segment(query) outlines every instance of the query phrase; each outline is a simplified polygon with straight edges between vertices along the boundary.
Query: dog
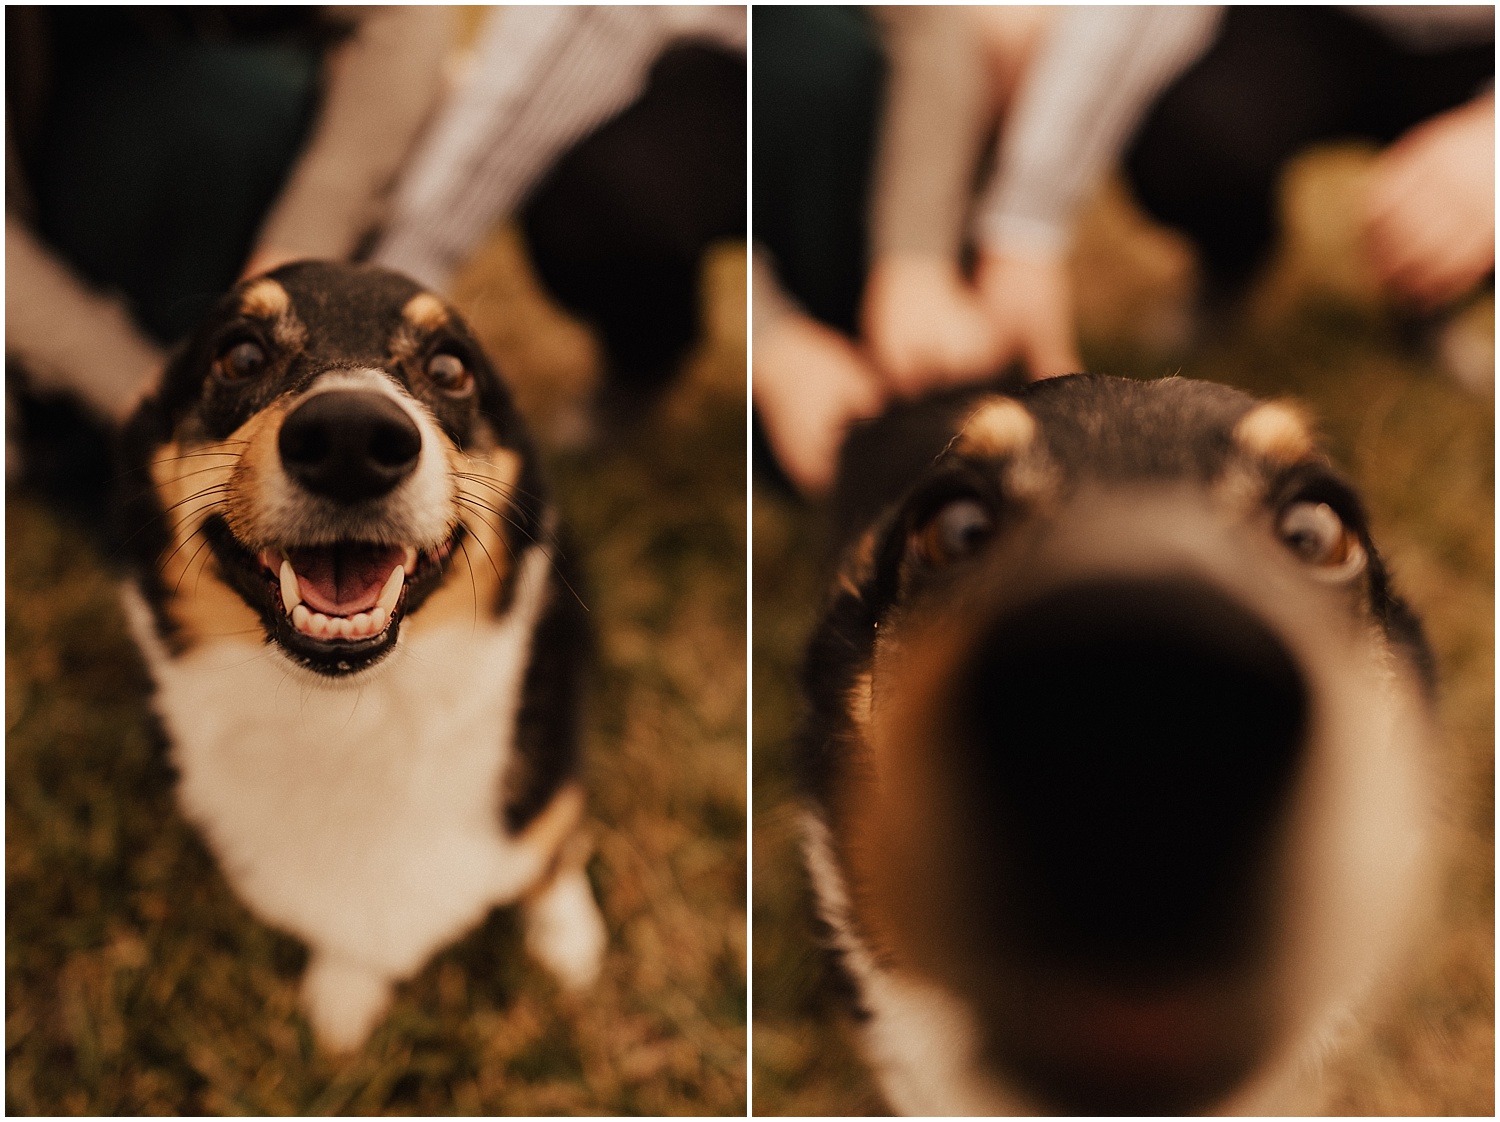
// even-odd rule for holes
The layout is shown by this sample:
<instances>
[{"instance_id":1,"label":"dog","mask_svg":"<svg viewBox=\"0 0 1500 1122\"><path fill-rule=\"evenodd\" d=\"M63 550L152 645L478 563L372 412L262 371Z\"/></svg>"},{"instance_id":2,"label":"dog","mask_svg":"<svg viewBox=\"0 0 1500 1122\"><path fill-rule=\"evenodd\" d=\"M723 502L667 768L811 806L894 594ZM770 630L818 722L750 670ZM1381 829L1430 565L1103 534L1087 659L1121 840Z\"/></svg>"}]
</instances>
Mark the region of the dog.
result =
<instances>
[{"instance_id":1,"label":"dog","mask_svg":"<svg viewBox=\"0 0 1500 1122\"><path fill-rule=\"evenodd\" d=\"M807 713L798 751L807 802L803 845L821 927L853 994L866 1056L891 1107L913 1115L1307 1113L1316 1106L1318 1067L1395 970L1431 905L1436 836L1431 657L1418 620L1393 589L1356 494L1331 466L1298 408L1204 382L1077 375L951 394L892 412L849 435L833 502L837 576L805 662Z\"/></svg>"},{"instance_id":2,"label":"dog","mask_svg":"<svg viewBox=\"0 0 1500 1122\"><path fill-rule=\"evenodd\" d=\"M523 904L526 947L566 988L585 988L599 971L607 936L585 873L577 721L589 630L554 542L560 532L523 425L501 380L455 309L405 277L375 267L303 261L240 284L221 300L129 420L121 439L128 562L126 614L155 681L155 707L167 734L181 809L201 832L231 886L258 917L301 938L311 950L301 998L319 1042L338 1052L359 1047L389 1004L392 988L499 905Z\"/></svg>"}]
</instances>

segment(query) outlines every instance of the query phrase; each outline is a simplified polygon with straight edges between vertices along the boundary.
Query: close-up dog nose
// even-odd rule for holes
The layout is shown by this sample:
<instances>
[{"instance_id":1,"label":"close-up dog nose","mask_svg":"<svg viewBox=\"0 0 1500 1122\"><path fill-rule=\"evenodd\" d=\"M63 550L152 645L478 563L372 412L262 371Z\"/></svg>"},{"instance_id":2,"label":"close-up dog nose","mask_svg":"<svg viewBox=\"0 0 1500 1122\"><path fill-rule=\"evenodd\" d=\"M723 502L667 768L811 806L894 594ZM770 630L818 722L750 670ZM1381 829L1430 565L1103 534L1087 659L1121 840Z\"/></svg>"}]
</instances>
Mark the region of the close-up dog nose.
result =
<instances>
[{"instance_id":1,"label":"close-up dog nose","mask_svg":"<svg viewBox=\"0 0 1500 1122\"><path fill-rule=\"evenodd\" d=\"M1026 901L1023 942L1106 968L1142 969L1238 956L1257 935L1254 922L1303 750L1309 704L1304 676L1287 647L1258 616L1209 583L1187 577L1094 579L1053 590L998 619L979 643L966 683L968 736L960 763L991 853L1004 853L1014 890Z\"/></svg>"},{"instance_id":2,"label":"close-up dog nose","mask_svg":"<svg viewBox=\"0 0 1500 1122\"><path fill-rule=\"evenodd\" d=\"M333 390L313 396L294 409L282 424L277 444L285 471L311 492L346 503L379 497L389 492L416 468L421 449L421 433L406 411L387 395L363 390Z\"/></svg>"}]
</instances>

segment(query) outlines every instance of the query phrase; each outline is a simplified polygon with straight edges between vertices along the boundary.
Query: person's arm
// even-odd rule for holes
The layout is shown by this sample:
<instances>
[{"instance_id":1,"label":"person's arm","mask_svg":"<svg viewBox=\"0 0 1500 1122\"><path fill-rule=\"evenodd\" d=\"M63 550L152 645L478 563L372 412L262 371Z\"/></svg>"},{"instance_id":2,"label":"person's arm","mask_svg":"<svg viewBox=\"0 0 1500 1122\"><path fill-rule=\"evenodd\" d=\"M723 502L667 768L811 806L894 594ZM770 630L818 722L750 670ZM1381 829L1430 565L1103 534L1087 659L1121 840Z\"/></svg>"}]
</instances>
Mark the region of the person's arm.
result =
<instances>
[{"instance_id":1,"label":"person's arm","mask_svg":"<svg viewBox=\"0 0 1500 1122\"><path fill-rule=\"evenodd\" d=\"M1381 282L1397 299L1421 309L1433 309L1464 295L1493 270L1495 258L1495 132L1494 93L1492 88L1472 100L1413 127L1379 156L1372 170L1365 196L1364 230L1370 259Z\"/></svg>"},{"instance_id":2,"label":"person's arm","mask_svg":"<svg viewBox=\"0 0 1500 1122\"><path fill-rule=\"evenodd\" d=\"M6 353L19 359L36 389L71 392L108 419L121 423L133 409L142 390L163 365L164 355L134 324L122 302L92 290L38 240L24 222L8 211L5 226L5 269Z\"/></svg>"},{"instance_id":3,"label":"person's arm","mask_svg":"<svg viewBox=\"0 0 1500 1122\"><path fill-rule=\"evenodd\" d=\"M442 89L444 63L454 43L454 21L447 7L395 7L359 9L351 38L335 48L327 62L325 94L311 138L258 234L256 248L245 271L248 276L300 257L347 258L378 219L382 201L420 129L432 112Z\"/></svg>"},{"instance_id":4,"label":"person's arm","mask_svg":"<svg viewBox=\"0 0 1500 1122\"><path fill-rule=\"evenodd\" d=\"M1023 84L1004 136L995 174L976 213L974 231L981 251L977 279L982 301L997 332L1003 358L1020 358L1034 377L1079 370L1066 259L1077 211L1106 169L1115 162L1154 98L1211 45L1223 14L1222 7L1085 7L1067 9L1053 26Z\"/></svg>"},{"instance_id":5,"label":"person's arm","mask_svg":"<svg viewBox=\"0 0 1500 1122\"><path fill-rule=\"evenodd\" d=\"M743 47L744 9L727 8L510 6L493 12L483 29L472 60L444 110L425 135L397 189L389 225L371 259L403 272L438 290L446 289L453 273L505 215L510 214L558 156L579 139L627 107L643 90L652 65L668 42L691 35Z\"/></svg>"},{"instance_id":6,"label":"person's arm","mask_svg":"<svg viewBox=\"0 0 1500 1122\"><path fill-rule=\"evenodd\" d=\"M832 485L845 432L850 422L877 414L884 403L884 392L873 368L849 339L804 313L781 289L763 252L756 250L752 259L752 395L768 440L783 471L802 492L821 496Z\"/></svg>"},{"instance_id":7,"label":"person's arm","mask_svg":"<svg viewBox=\"0 0 1500 1122\"><path fill-rule=\"evenodd\" d=\"M984 61L974 27L964 9L940 7L875 8L888 58L888 74L870 205L870 266L862 307L862 334L878 369L897 392L916 392L929 382L989 372L991 333L960 271L959 256L977 162L990 120Z\"/></svg>"}]
</instances>

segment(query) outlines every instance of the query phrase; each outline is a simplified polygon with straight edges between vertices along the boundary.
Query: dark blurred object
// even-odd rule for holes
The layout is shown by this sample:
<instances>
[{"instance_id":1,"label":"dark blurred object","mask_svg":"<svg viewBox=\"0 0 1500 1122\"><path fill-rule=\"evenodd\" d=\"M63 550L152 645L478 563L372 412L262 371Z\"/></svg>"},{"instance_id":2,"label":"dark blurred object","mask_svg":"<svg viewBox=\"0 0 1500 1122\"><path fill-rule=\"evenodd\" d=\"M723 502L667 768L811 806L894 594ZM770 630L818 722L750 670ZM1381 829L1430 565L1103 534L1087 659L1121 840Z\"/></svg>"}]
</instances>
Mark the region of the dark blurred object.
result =
<instances>
[{"instance_id":1,"label":"dark blurred object","mask_svg":"<svg viewBox=\"0 0 1500 1122\"><path fill-rule=\"evenodd\" d=\"M112 454L112 434L108 425L71 395L53 392L27 393L25 374L15 362L6 362L7 403L7 485L18 485L41 496L54 508L64 513L102 544L109 521L111 485L115 477Z\"/></svg>"},{"instance_id":2,"label":"dark blurred object","mask_svg":"<svg viewBox=\"0 0 1500 1122\"><path fill-rule=\"evenodd\" d=\"M158 342L169 343L184 334L239 274L265 215L301 150L318 105L322 52L339 39L340 29L314 9L153 9L67 8L7 8L7 96L37 232L89 282L127 295L140 323Z\"/></svg>"},{"instance_id":3,"label":"dark blurred object","mask_svg":"<svg viewBox=\"0 0 1500 1122\"><path fill-rule=\"evenodd\" d=\"M521 219L538 274L559 301L598 328L606 351L608 384L621 401L650 401L664 387L697 334L699 269L704 252L713 241L745 237L746 70L744 56L715 46L687 43L672 47L656 61L643 97L562 157L526 202Z\"/></svg>"},{"instance_id":4,"label":"dark blurred object","mask_svg":"<svg viewBox=\"0 0 1500 1122\"><path fill-rule=\"evenodd\" d=\"M810 315L844 333L854 336L867 265L867 207L885 79L885 60L877 29L857 8L778 6L752 9L755 38L755 171L753 187L756 241L770 252L781 284Z\"/></svg>"}]
</instances>

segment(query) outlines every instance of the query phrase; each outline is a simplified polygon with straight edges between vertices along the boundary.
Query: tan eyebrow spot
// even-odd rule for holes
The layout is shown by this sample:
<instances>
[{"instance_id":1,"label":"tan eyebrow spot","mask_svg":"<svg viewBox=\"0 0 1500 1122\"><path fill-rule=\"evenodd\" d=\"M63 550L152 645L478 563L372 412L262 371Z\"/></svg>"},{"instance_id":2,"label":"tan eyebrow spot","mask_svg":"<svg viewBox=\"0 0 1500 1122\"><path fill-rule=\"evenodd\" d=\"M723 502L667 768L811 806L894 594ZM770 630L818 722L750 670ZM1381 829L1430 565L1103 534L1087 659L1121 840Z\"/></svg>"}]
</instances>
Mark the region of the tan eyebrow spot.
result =
<instances>
[{"instance_id":1,"label":"tan eyebrow spot","mask_svg":"<svg viewBox=\"0 0 1500 1122\"><path fill-rule=\"evenodd\" d=\"M961 453L993 457L1016 455L1028 448L1035 437L1036 425L1035 419L1025 408L1012 398L996 396L981 404L964 424L955 441L955 446Z\"/></svg>"},{"instance_id":2,"label":"tan eyebrow spot","mask_svg":"<svg viewBox=\"0 0 1500 1122\"><path fill-rule=\"evenodd\" d=\"M290 297L284 288L276 281L270 278L263 278L253 283L241 296L240 310L247 315L267 319L279 318L290 310Z\"/></svg>"},{"instance_id":3,"label":"tan eyebrow spot","mask_svg":"<svg viewBox=\"0 0 1500 1122\"><path fill-rule=\"evenodd\" d=\"M1314 442L1309 421L1299 407L1289 402L1275 401L1257 406L1241 418L1233 430L1233 439L1244 452L1277 465L1289 465L1307 458L1314 451Z\"/></svg>"},{"instance_id":4,"label":"tan eyebrow spot","mask_svg":"<svg viewBox=\"0 0 1500 1122\"><path fill-rule=\"evenodd\" d=\"M447 324L449 318L447 310L441 299L430 293L423 292L412 297L402 309L402 316L409 324L423 331L433 331Z\"/></svg>"}]
</instances>

